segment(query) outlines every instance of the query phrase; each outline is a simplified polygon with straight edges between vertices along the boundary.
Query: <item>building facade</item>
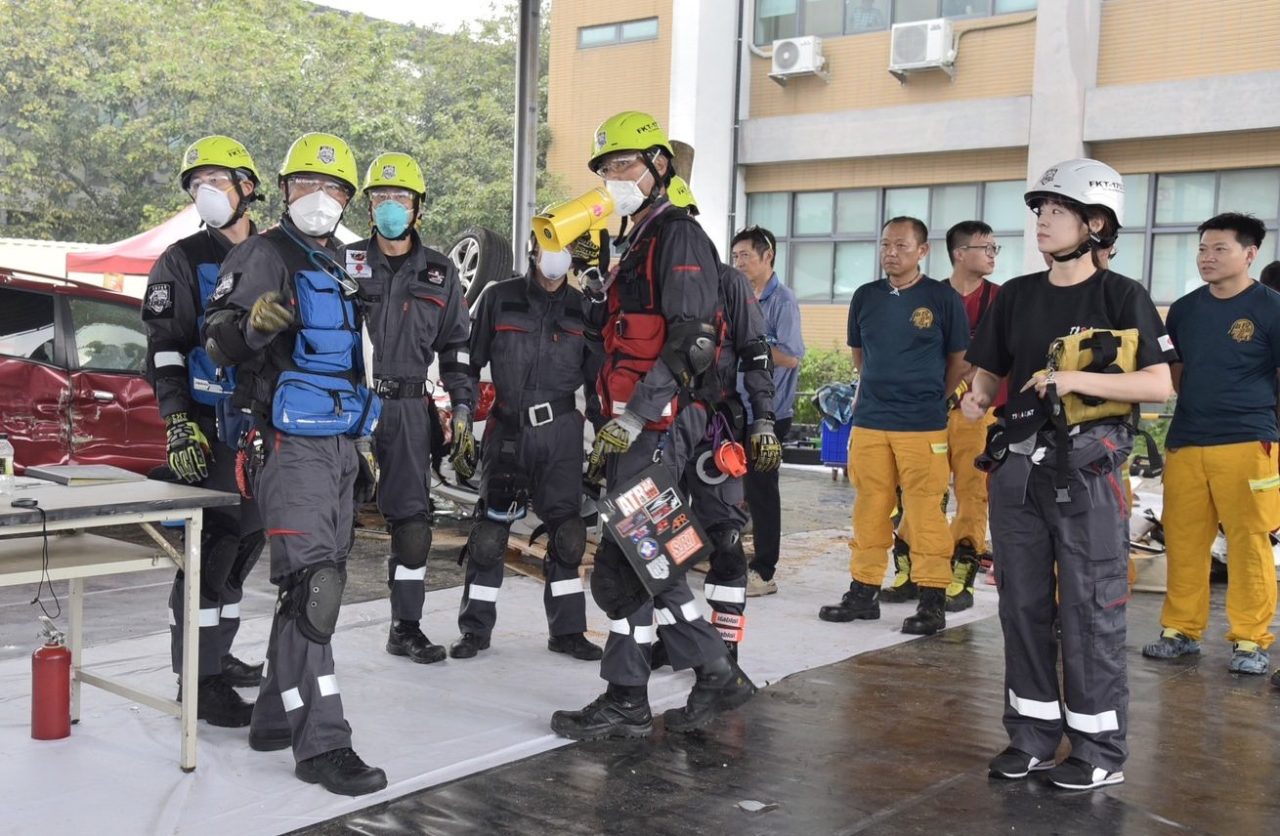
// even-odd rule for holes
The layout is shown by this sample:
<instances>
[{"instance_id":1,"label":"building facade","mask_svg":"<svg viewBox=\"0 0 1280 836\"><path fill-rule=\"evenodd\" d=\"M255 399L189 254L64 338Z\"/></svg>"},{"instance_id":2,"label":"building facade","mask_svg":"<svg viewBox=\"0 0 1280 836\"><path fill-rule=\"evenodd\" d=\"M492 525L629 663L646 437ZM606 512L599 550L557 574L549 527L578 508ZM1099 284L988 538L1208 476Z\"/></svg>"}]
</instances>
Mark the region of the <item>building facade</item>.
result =
<instances>
[{"instance_id":1,"label":"building facade","mask_svg":"<svg viewBox=\"0 0 1280 836\"><path fill-rule=\"evenodd\" d=\"M1195 266L1196 224L1219 211L1250 211L1268 226L1259 264L1275 259L1280 220L1280 3L1273 0L743 0L554 0L551 11L549 164L574 191L597 183L583 165L597 122L619 109L650 110L696 150L692 181L706 227L723 252L732 230L755 222L774 231L779 240L778 273L801 299L806 341L815 346L843 346L848 302L856 286L879 277L877 235L884 218L913 214L929 224L933 246L926 271L939 278L950 274L942 239L951 223L981 217L997 231L998 281L1042 267L1021 195L1027 184L1058 160L1087 155L1107 162L1126 176L1126 210L1114 268L1145 283L1162 306L1199 284ZM822 71L775 79L772 53L779 41L810 49L816 36L826 63ZM891 74L890 63L904 63L895 50L917 49L932 20L945 20L951 35L927 61L939 66Z\"/></svg>"}]
</instances>

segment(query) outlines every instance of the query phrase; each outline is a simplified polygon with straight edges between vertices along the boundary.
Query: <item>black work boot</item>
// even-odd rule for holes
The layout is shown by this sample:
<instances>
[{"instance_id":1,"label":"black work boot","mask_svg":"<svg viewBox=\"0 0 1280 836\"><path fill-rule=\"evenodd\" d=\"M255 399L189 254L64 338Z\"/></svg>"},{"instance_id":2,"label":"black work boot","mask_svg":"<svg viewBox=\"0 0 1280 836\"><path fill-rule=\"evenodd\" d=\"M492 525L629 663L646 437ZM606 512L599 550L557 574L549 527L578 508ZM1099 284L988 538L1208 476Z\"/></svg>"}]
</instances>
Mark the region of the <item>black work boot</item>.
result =
<instances>
[{"instance_id":1,"label":"black work boot","mask_svg":"<svg viewBox=\"0 0 1280 836\"><path fill-rule=\"evenodd\" d=\"M571 655L575 659L586 661L594 661L602 659L603 653L602 648L586 639L582 632L548 637L548 649L553 652Z\"/></svg>"},{"instance_id":2,"label":"black work boot","mask_svg":"<svg viewBox=\"0 0 1280 836\"><path fill-rule=\"evenodd\" d=\"M931 635L945 628L945 590L941 588L921 587L917 612L903 621L902 633L917 635Z\"/></svg>"},{"instance_id":3,"label":"black work boot","mask_svg":"<svg viewBox=\"0 0 1280 836\"><path fill-rule=\"evenodd\" d=\"M252 718L253 704L244 700L220 674L200 677L197 694L197 718L217 727L238 728L248 726ZM182 700L182 689L179 683L178 700Z\"/></svg>"},{"instance_id":4,"label":"black work boot","mask_svg":"<svg viewBox=\"0 0 1280 836\"><path fill-rule=\"evenodd\" d=\"M350 747L331 750L298 762L295 768L295 775L304 782L320 784L332 793L349 796L358 796L382 790L388 785L384 770L367 765Z\"/></svg>"},{"instance_id":5,"label":"black work boot","mask_svg":"<svg viewBox=\"0 0 1280 836\"><path fill-rule=\"evenodd\" d=\"M975 581L979 570L980 560L975 548L967 539L962 539L956 546L952 561L952 580L946 589L946 601L945 608L947 612L960 612L971 608L974 602L973 595Z\"/></svg>"},{"instance_id":6,"label":"black work boot","mask_svg":"<svg viewBox=\"0 0 1280 836\"><path fill-rule=\"evenodd\" d=\"M233 655L227 654L222 657L221 661L222 675L232 687L255 687L260 686L264 667L262 663L251 665L240 660Z\"/></svg>"},{"instance_id":7,"label":"black work boot","mask_svg":"<svg viewBox=\"0 0 1280 836\"><path fill-rule=\"evenodd\" d=\"M252 750L262 752L276 751L290 748L292 743L291 730L287 728L273 731L258 731L251 727L249 733L249 745Z\"/></svg>"},{"instance_id":8,"label":"black work boot","mask_svg":"<svg viewBox=\"0 0 1280 836\"><path fill-rule=\"evenodd\" d=\"M918 586L910 580L911 562L909 547L901 538L895 535L894 539L893 556L895 571L890 587L881 591L880 600L886 603L899 603L916 599L918 595Z\"/></svg>"},{"instance_id":9,"label":"black work boot","mask_svg":"<svg viewBox=\"0 0 1280 836\"><path fill-rule=\"evenodd\" d=\"M490 637L486 636L482 637L470 632L465 632L451 646L449 650L450 657L456 659L463 659L475 657L479 651L490 649Z\"/></svg>"},{"instance_id":10,"label":"black work boot","mask_svg":"<svg viewBox=\"0 0 1280 836\"><path fill-rule=\"evenodd\" d=\"M650 736L653 729L652 715L648 703L646 686L621 686L610 683L604 693L579 711L554 711L551 721L551 728L558 735L576 740L592 740L604 738L642 738Z\"/></svg>"},{"instance_id":11,"label":"black work boot","mask_svg":"<svg viewBox=\"0 0 1280 836\"><path fill-rule=\"evenodd\" d=\"M415 663L428 664L438 662L446 659L446 651L443 646L434 644L422 633L418 621L392 620L385 651L392 655L409 657Z\"/></svg>"},{"instance_id":12,"label":"black work boot","mask_svg":"<svg viewBox=\"0 0 1280 836\"><path fill-rule=\"evenodd\" d=\"M840 604L820 607L819 616L821 620L832 622L847 622L859 619L872 620L880 619L879 599L882 593L880 587L853 580L848 591L843 595Z\"/></svg>"},{"instance_id":13,"label":"black work boot","mask_svg":"<svg viewBox=\"0 0 1280 836\"><path fill-rule=\"evenodd\" d=\"M697 677L685 707L664 712L663 718L668 731L687 732L702 728L712 721L718 714L737 708L753 697L758 689L731 658L727 655L694 669Z\"/></svg>"}]
</instances>

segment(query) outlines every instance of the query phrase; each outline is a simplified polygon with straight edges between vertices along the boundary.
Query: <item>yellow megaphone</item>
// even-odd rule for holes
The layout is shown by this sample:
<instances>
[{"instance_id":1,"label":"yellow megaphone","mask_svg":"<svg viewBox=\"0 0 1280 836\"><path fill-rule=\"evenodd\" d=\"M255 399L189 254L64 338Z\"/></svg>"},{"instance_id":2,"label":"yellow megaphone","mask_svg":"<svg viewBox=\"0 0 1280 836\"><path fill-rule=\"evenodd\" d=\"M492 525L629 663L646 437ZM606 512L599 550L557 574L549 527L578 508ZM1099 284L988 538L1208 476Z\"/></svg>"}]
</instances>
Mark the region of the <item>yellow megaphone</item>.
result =
<instances>
[{"instance_id":1,"label":"yellow megaphone","mask_svg":"<svg viewBox=\"0 0 1280 836\"><path fill-rule=\"evenodd\" d=\"M596 187L580 196L551 207L532 219L532 227L540 248L549 251L561 251L592 228L604 228L607 219L614 210L613 199L604 187Z\"/></svg>"}]
</instances>

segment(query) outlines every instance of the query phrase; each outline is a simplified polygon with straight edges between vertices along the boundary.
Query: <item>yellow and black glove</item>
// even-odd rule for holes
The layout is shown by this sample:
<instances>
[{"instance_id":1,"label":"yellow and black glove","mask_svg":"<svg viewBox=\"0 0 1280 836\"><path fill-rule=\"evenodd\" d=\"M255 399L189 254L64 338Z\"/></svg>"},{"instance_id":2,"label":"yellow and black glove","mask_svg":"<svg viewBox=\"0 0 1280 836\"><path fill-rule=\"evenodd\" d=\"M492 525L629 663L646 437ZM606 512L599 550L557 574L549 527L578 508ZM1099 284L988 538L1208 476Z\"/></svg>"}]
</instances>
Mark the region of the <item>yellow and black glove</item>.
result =
<instances>
[{"instance_id":1,"label":"yellow and black glove","mask_svg":"<svg viewBox=\"0 0 1280 836\"><path fill-rule=\"evenodd\" d=\"M592 450L588 458L587 480L594 483L599 481L604 472L606 456L624 452L628 449L643 430L643 420L629 413L624 413L604 424L596 434Z\"/></svg>"},{"instance_id":2,"label":"yellow and black glove","mask_svg":"<svg viewBox=\"0 0 1280 836\"><path fill-rule=\"evenodd\" d=\"M477 455L470 408L465 405L454 405L451 421L452 443L451 464L459 480L468 480L476 473Z\"/></svg>"},{"instance_id":3,"label":"yellow and black glove","mask_svg":"<svg viewBox=\"0 0 1280 836\"><path fill-rule=\"evenodd\" d=\"M751 461L754 471L764 473L776 471L780 466L782 459L782 446L775 433L773 420L767 419L759 419L752 422L749 431L749 437Z\"/></svg>"},{"instance_id":4,"label":"yellow and black glove","mask_svg":"<svg viewBox=\"0 0 1280 836\"><path fill-rule=\"evenodd\" d=\"M269 291L258 298L251 308L249 316L249 323L254 330L267 335L275 334L288 328L294 322L294 316L291 310L281 302L282 297L278 292Z\"/></svg>"},{"instance_id":5,"label":"yellow and black glove","mask_svg":"<svg viewBox=\"0 0 1280 836\"><path fill-rule=\"evenodd\" d=\"M359 455L359 469L356 482L355 496L356 502L362 504L372 501L375 497L380 473L377 460L373 450L373 437L365 436L358 438L355 442L356 451Z\"/></svg>"},{"instance_id":6,"label":"yellow and black glove","mask_svg":"<svg viewBox=\"0 0 1280 836\"><path fill-rule=\"evenodd\" d=\"M208 461L211 456L211 449L206 437L200 427L184 412L176 412L166 417L168 459L169 467L177 477L189 484L195 484L204 480L208 475Z\"/></svg>"}]
</instances>

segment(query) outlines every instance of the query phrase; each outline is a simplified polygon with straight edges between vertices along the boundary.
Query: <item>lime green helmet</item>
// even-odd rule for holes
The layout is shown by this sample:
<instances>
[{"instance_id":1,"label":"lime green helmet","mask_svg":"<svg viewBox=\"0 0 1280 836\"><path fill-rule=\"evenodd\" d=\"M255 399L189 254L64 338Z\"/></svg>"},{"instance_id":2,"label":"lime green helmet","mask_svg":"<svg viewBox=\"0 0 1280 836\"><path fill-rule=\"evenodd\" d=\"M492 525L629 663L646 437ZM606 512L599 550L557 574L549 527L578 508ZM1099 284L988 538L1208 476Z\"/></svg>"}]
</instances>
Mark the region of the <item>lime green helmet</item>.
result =
<instances>
[{"instance_id":1,"label":"lime green helmet","mask_svg":"<svg viewBox=\"0 0 1280 836\"><path fill-rule=\"evenodd\" d=\"M223 135L211 135L197 140L186 149L179 175L182 188L186 190L192 173L195 169L208 166L214 166L243 171L251 178L256 186L260 185L260 178L252 158L242 143Z\"/></svg>"},{"instance_id":2,"label":"lime green helmet","mask_svg":"<svg viewBox=\"0 0 1280 836\"><path fill-rule=\"evenodd\" d=\"M610 153L621 151L647 151L655 147L663 149L673 161L674 150L665 132L653 116L639 111L625 111L608 118L596 128L588 167L594 172L600 159Z\"/></svg>"},{"instance_id":3,"label":"lime green helmet","mask_svg":"<svg viewBox=\"0 0 1280 836\"><path fill-rule=\"evenodd\" d=\"M347 184L353 195L359 188L357 166L354 155L345 141L329 133L313 132L302 135L289 148L279 172L281 179L293 174L320 174L332 177Z\"/></svg>"},{"instance_id":4,"label":"lime green helmet","mask_svg":"<svg viewBox=\"0 0 1280 836\"><path fill-rule=\"evenodd\" d=\"M694 196L686 181L678 176L673 176L670 181L667 192L670 203L674 206L687 209L691 215L696 215L700 213Z\"/></svg>"},{"instance_id":5,"label":"lime green helmet","mask_svg":"<svg viewBox=\"0 0 1280 836\"><path fill-rule=\"evenodd\" d=\"M386 152L377 156L370 165L366 173L363 190L365 192L372 188L386 187L407 189L416 193L421 197L425 197L426 190L424 177L419 164L407 154L396 152Z\"/></svg>"}]
</instances>

